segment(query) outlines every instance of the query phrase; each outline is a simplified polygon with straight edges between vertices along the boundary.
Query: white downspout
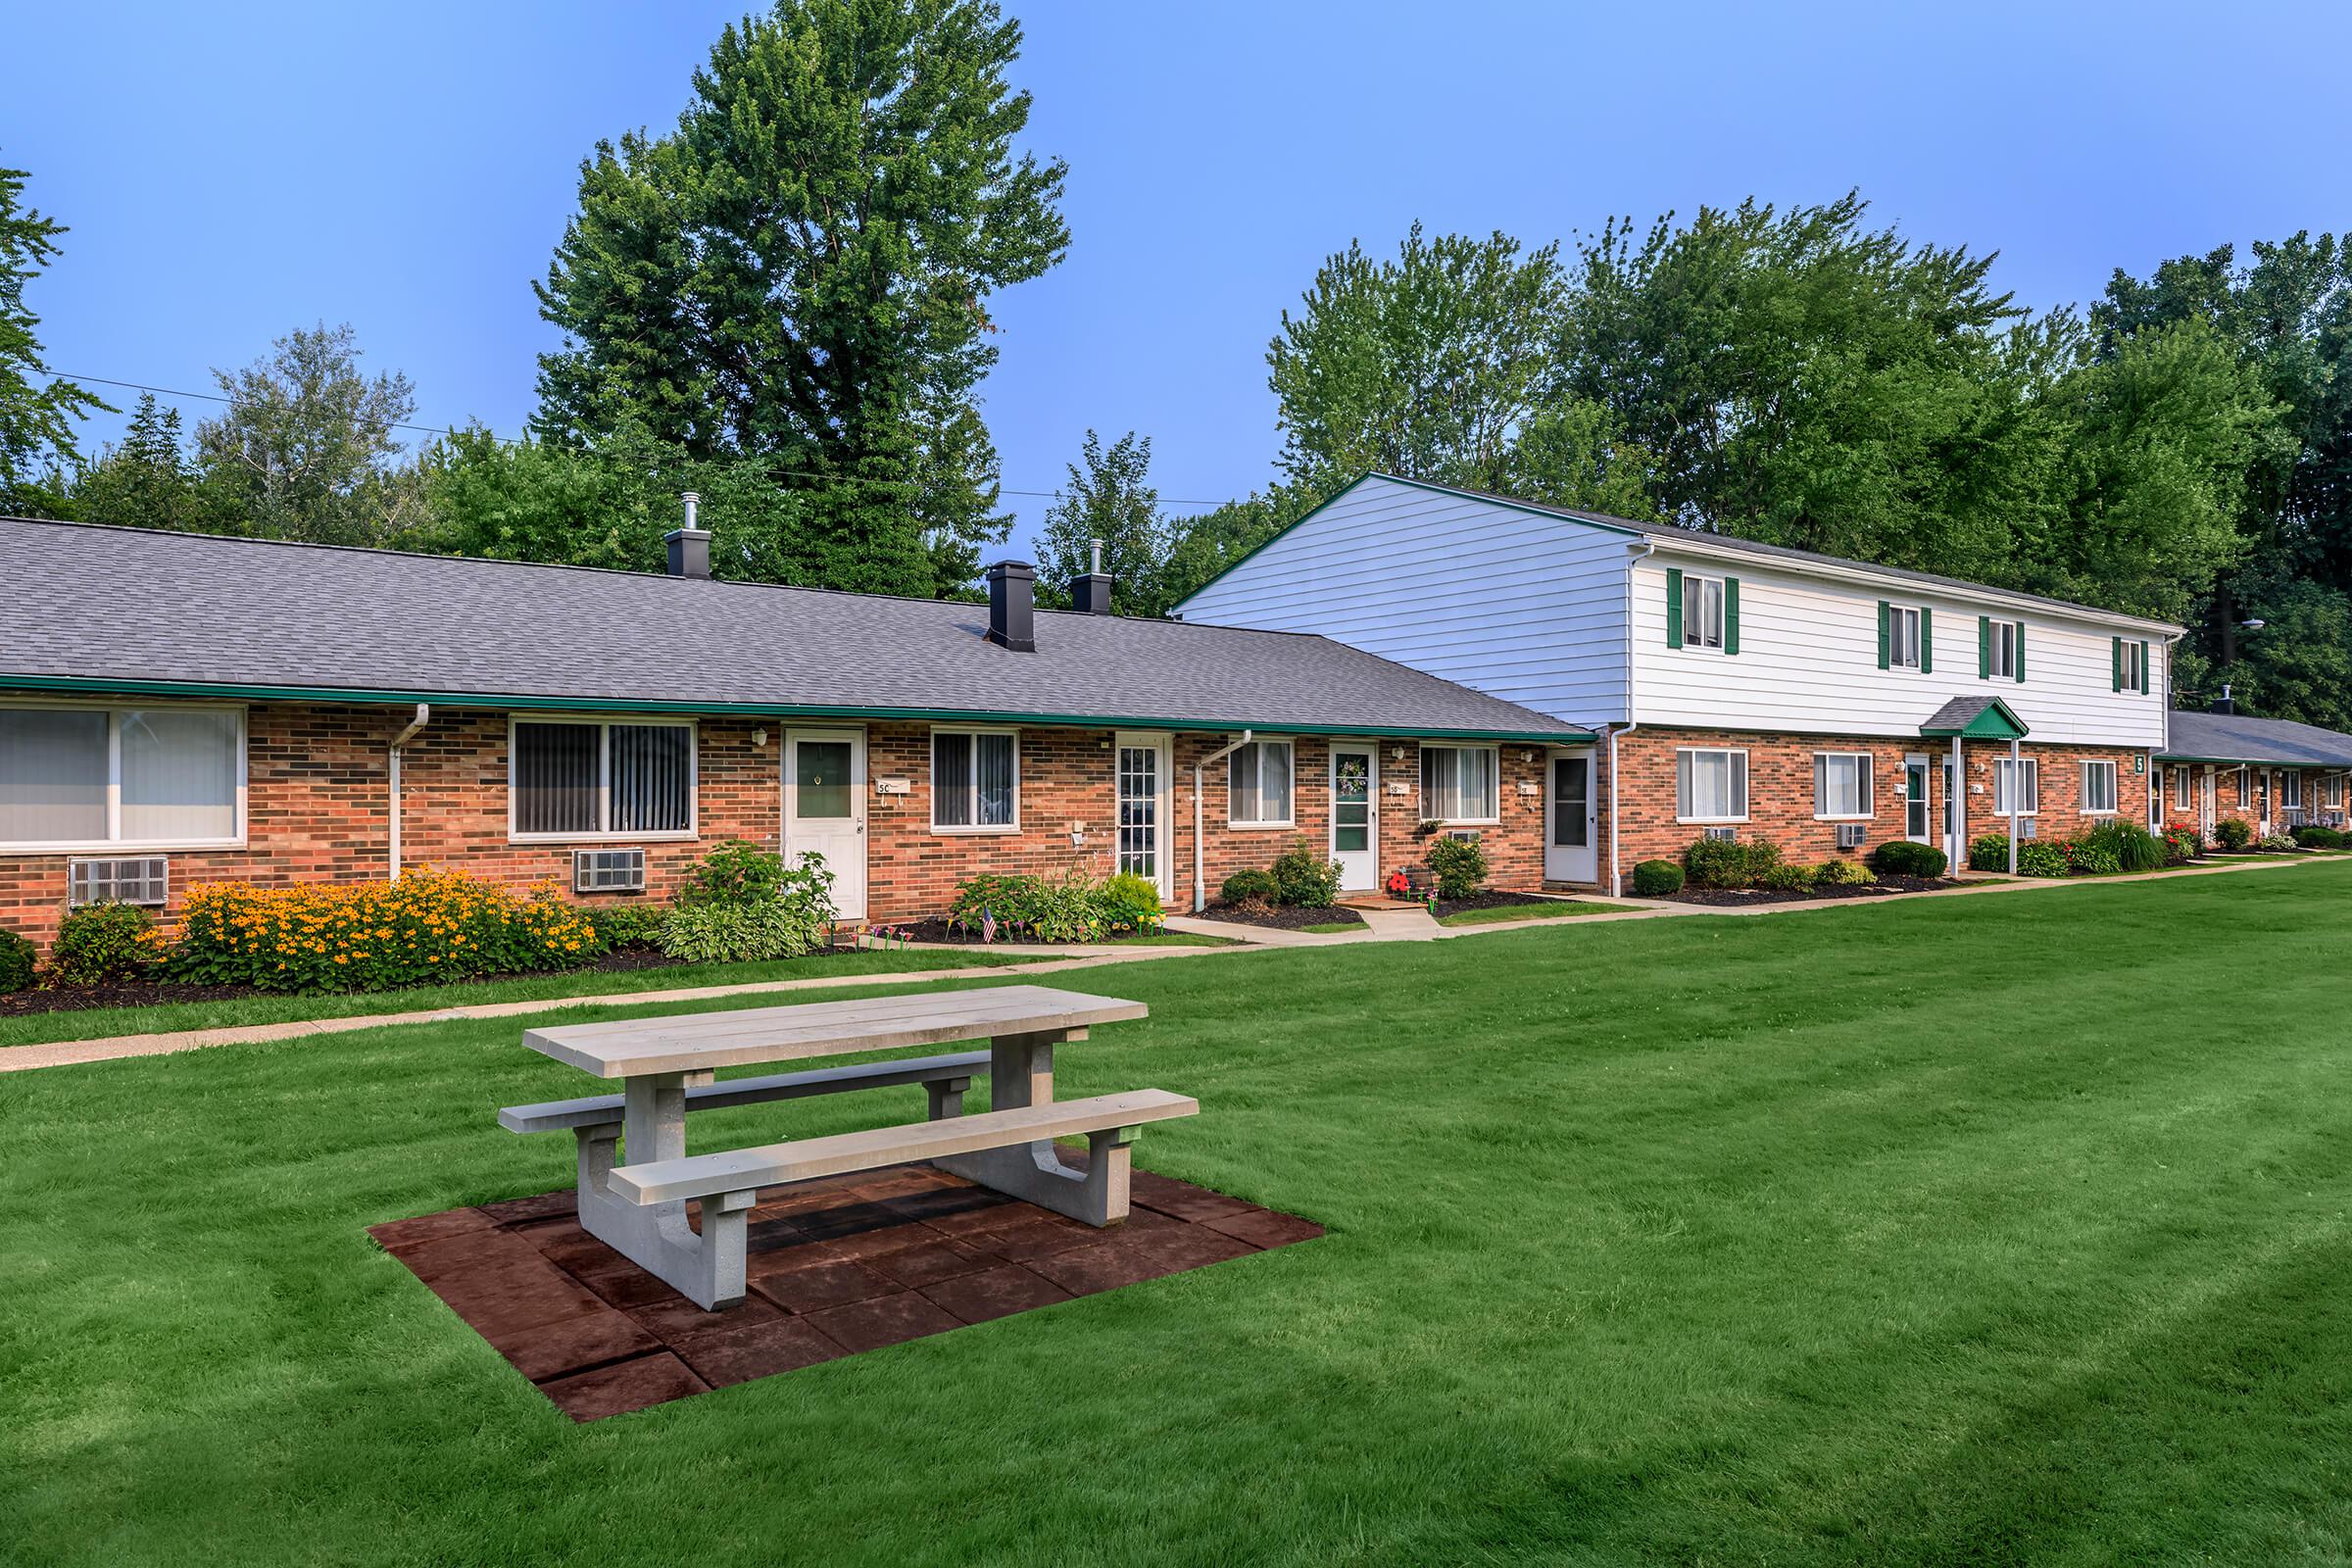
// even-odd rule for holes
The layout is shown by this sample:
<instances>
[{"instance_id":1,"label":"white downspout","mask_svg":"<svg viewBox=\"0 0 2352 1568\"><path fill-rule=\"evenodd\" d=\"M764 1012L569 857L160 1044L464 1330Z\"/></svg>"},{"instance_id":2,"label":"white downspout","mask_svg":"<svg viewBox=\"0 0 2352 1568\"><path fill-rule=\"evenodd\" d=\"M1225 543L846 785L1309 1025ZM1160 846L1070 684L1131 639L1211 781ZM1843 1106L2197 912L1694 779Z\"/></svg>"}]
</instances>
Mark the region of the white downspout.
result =
<instances>
[{"instance_id":1,"label":"white downspout","mask_svg":"<svg viewBox=\"0 0 2352 1568\"><path fill-rule=\"evenodd\" d=\"M1635 564L1655 554L1656 542L1646 538L1632 546L1625 580L1625 699L1623 723L1611 728L1608 737L1608 766L1610 860L1610 897L1623 897L1622 870L1618 829L1619 815L1618 741L1621 735L1634 733L1640 726L1635 711L1635 650L1633 585Z\"/></svg>"},{"instance_id":2,"label":"white downspout","mask_svg":"<svg viewBox=\"0 0 2352 1568\"><path fill-rule=\"evenodd\" d=\"M1967 787L1963 737L1955 732L1952 741L1951 782L1946 792L1950 825L1951 852L1947 870L1956 872L1967 868L1968 836L1967 831Z\"/></svg>"},{"instance_id":3,"label":"white downspout","mask_svg":"<svg viewBox=\"0 0 2352 1568\"><path fill-rule=\"evenodd\" d=\"M1197 913L1205 908L1204 858L1202 836L1202 798L1204 769L1208 764L1222 760L1251 741L1253 731L1246 727L1238 738L1223 748L1197 760L1194 770L1194 889L1193 909Z\"/></svg>"},{"instance_id":4,"label":"white downspout","mask_svg":"<svg viewBox=\"0 0 2352 1568\"><path fill-rule=\"evenodd\" d=\"M2008 842L2008 872L2013 877L2017 874L2021 816L2016 799L2021 787L2020 739L2013 734L2010 744L2011 772L2009 776L2010 811Z\"/></svg>"},{"instance_id":5,"label":"white downspout","mask_svg":"<svg viewBox=\"0 0 2352 1568\"><path fill-rule=\"evenodd\" d=\"M389 880L397 881L402 869L402 750L426 724L430 715L430 704L418 703L413 719L392 741L389 753L389 848L388 858Z\"/></svg>"}]
</instances>

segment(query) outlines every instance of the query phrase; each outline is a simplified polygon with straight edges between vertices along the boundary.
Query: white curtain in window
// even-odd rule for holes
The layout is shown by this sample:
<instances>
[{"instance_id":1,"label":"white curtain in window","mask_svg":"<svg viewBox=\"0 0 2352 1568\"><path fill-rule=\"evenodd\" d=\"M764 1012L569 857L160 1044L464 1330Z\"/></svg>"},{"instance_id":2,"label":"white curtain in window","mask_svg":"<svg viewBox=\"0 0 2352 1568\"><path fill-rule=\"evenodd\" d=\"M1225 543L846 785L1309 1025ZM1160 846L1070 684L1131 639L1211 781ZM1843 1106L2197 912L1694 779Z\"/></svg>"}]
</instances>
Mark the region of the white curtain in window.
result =
<instances>
[{"instance_id":1,"label":"white curtain in window","mask_svg":"<svg viewBox=\"0 0 2352 1568\"><path fill-rule=\"evenodd\" d=\"M106 787L108 772L107 713L100 711L58 710L0 710L0 843L31 844L100 841L107 837Z\"/></svg>"},{"instance_id":2,"label":"white curtain in window","mask_svg":"<svg viewBox=\"0 0 2352 1568\"><path fill-rule=\"evenodd\" d=\"M1872 812L1871 759L1857 754L1832 754L1815 757L1816 812L1824 816L1869 816Z\"/></svg>"},{"instance_id":3,"label":"white curtain in window","mask_svg":"<svg viewBox=\"0 0 2352 1568\"><path fill-rule=\"evenodd\" d=\"M124 841L161 843L231 839L236 832L237 717L234 713L159 710L123 711L121 715L121 836Z\"/></svg>"},{"instance_id":4,"label":"white curtain in window","mask_svg":"<svg viewBox=\"0 0 2352 1568\"><path fill-rule=\"evenodd\" d=\"M1490 748L1424 747L1421 752L1424 815L1443 820L1488 820L1497 817L1497 754Z\"/></svg>"},{"instance_id":5,"label":"white curtain in window","mask_svg":"<svg viewBox=\"0 0 2352 1568\"><path fill-rule=\"evenodd\" d=\"M1740 818L1747 814L1747 769L1745 753L1730 751L1689 751L1677 753L1678 816L1688 819Z\"/></svg>"},{"instance_id":6,"label":"white curtain in window","mask_svg":"<svg viewBox=\"0 0 2352 1568\"><path fill-rule=\"evenodd\" d=\"M1291 819L1292 757L1289 743L1257 742L1239 750L1230 760L1229 787L1229 819L1238 822L1281 822Z\"/></svg>"}]
</instances>

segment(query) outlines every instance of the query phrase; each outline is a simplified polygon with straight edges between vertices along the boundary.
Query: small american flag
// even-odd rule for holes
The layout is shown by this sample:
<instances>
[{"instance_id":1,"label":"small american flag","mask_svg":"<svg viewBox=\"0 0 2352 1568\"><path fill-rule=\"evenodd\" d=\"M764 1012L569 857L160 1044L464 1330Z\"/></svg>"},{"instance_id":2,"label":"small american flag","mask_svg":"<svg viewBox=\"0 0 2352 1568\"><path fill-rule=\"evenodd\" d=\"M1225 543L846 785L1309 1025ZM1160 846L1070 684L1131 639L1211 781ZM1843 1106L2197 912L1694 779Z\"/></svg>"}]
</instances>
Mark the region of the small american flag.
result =
<instances>
[{"instance_id":1,"label":"small american flag","mask_svg":"<svg viewBox=\"0 0 2352 1568\"><path fill-rule=\"evenodd\" d=\"M984 907L981 927L984 945L992 944L997 930L997 922L992 912Z\"/></svg>"}]
</instances>

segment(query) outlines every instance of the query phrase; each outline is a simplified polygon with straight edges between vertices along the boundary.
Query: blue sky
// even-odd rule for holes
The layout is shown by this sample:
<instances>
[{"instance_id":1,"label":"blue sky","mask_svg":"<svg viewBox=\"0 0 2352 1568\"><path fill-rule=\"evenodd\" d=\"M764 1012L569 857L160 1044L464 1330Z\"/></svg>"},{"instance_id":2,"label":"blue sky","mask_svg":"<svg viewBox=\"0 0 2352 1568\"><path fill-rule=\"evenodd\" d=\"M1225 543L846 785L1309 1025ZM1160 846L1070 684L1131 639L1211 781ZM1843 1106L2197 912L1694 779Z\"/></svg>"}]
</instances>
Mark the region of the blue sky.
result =
<instances>
[{"instance_id":1,"label":"blue sky","mask_svg":"<svg viewBox=\"0 0 2352 1568\"><path fill-rule=\"evenodd\" d=\"M1016 78L1036 95L1030 146L1067 159L1072 250L1060 269L997 300L1002 362L985 392L1008 488L1052 490L1089 426L1153 436L1156 479L1170 500L1215 502L1265 482L1277 444L1263 348L1322 257L1355 237L1387 251L1410 222L1543 241L1702 203L1821 201L1856 185L1912 237L2002 252L1995 279L2034 307L2094 298L2111 270L2232 241L2352 226L2343 62L2352 58L2352 7L1815 6L1054 4L1008 4L1028 34ZM19 7L0 27L16 61L0 115L0 162L32 171L31 200L73 227L63 261L30 291L54 367L80 374L209 390L208 367L247 364L291 325L350 320L374 367L404 369L417 385L420 422L519 430L533 403L534 356L552 341L529 293L571 208L577 161L600 135L673 123L694 67L741 2L238 6ZM1016 495L1023 543L1046 503ZM99 416L90 446L120 426Z\"/></svg>"}]
</instances>

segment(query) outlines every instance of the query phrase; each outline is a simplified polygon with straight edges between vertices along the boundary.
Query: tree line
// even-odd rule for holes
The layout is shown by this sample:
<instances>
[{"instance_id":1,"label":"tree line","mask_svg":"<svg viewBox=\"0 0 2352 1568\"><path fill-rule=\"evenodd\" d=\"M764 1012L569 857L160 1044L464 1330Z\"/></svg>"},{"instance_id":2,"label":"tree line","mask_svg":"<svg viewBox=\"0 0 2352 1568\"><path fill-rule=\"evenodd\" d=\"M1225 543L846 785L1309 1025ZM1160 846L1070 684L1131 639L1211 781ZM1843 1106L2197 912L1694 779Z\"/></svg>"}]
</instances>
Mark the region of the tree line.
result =
<instances>
[{"instance_id":1,"label":"tree line","mask_svg":"<svg viewBox=\"0 0 2352 1568\"><path fill-rule=\"evenodd\" d=\"M1102 540L1121 612L1156 615L1366 468L1736 535L2181 620L2193 628L2175 661L2183 702L2204 702L2228 679L2248 710L2352 729L2352 255L2328 232L2169 260L2141 278L2119 268L2088 309L2028 310L1989 281L1996 253L1923 243L1878 225L1857 192L1815 206L1742 205L1600 227L1566 244L1409 230L1385 254L1354 243L1329 257L1269 336L1274 482L1201 515L1171 516L1153 487L1148 435L1088 433L1039 535L1041 591L1054 595ZM98 397L47 373L24 285L56 258L61 226L22 205L23 173L0 171L0 509L34 514L653 570L683 489L700 492L717 575L912 595L961 595L1009 527L978 389L997 354L989 301L1062 260L1064 164L1019 151L1031 101L1006 81L1021 32L984 0L785 0L720 34L674 130L600 143L579 169L578 205L535 292L562 344L538 362L538 409L520 441L472 428L412 442L415 389L398 373L367 374L349 327L298 328L251 368L217 373L222 412L183 431L178 412L142 399L122 440L85 459L72 428Z\"/></svg>"}]
</instances>

